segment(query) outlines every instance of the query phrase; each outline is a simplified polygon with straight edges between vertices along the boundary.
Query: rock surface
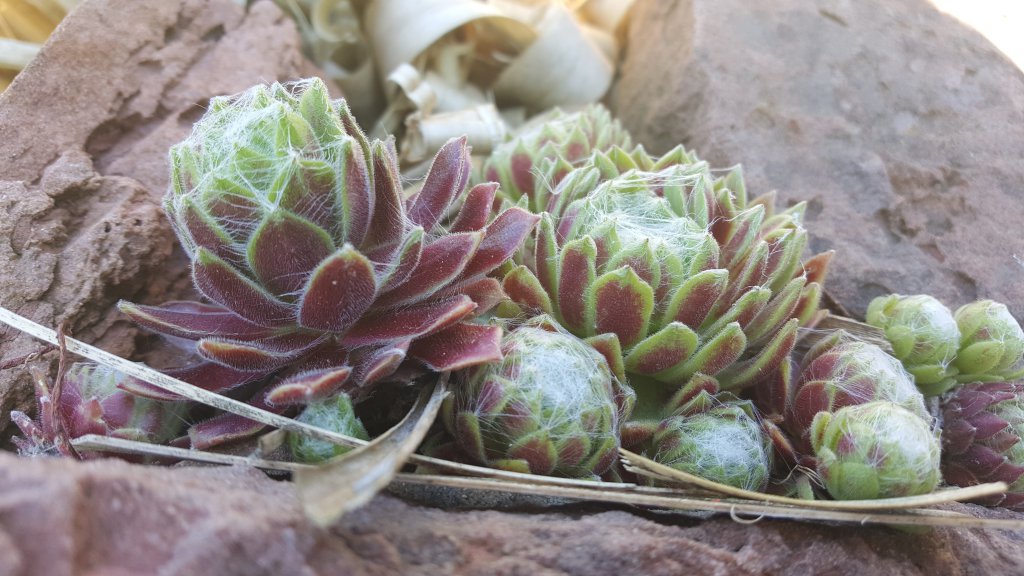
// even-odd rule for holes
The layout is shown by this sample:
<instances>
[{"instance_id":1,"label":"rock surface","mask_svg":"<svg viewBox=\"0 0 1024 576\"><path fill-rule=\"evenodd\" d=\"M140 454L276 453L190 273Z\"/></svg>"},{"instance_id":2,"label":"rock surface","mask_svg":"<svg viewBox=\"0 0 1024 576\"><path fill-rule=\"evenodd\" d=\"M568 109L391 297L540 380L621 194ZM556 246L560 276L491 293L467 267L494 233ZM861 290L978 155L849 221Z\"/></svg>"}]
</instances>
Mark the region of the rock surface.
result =
<instances>
[{"instance_id":1,"label":"rock surface","mask_svg":"<svg viewBox=\"0 0 1024 576\"><path fill-rule=\"evenodd\" d=\"M231 0L173 0L169 1L95 0L84 4L66 19L41 53L0 99L0 305L52 328L66 321L70 333L120 355L132 354L138 332L112 308L119 298L158 302L190 289L183 258L171 249L177 244L159 204L168 183L167 149L186 135L211 96L241 91L259 81L292 79L314 73L301 55L296 27L270 2L257 2L248 14ZM0 366L14 365L13 369L0 370L0 431L7 425L9 410L31 408L31 388L20 360L42 346L7 329L0 331Z\"/></svg>"},{"instance_id":2,"label":"rock surface","mask_svg":"<svg viewBox=\"0 0 1024 576\"><path fill-rule=\"evenodd\" d=\"M638 140L659 153L681 142L718 167L742 162L751 190L778 189L784 201L809 200L807 224L814 252L836 248L827 290L852 313L861 316L871 298L886 293L931 293L954 308L980 297L1005 301L1017 318L1024 320L1024 162L1024 74L977 33L933 8L926 0L777 0L753 4L739 0L641 0L636 5L622 74L611 95L612 107Z\"/></svg>"},{"instance_id":3,"label":"rock surface","mask_svg":"<svg viewBox=\"0 0 1024 576\"><path fill-rule=\"evenodd\" d=\"M202 468L150 468L111 460L80 463L67 460L22 459L0 454L0 554L5 559L0 574L97 575L159 574L275 576L323 574L382 575L618 575L622 574L795 575L885 574L889 575L1010 574L1019 569L1024 532L940 529L926 534L909 534L883 528L833 527L761 520L754 528L722 517L699 521L675 514L636 513L583 506L547 512L515 513L486 510L444 510L410 503L390 496L380 496L327 531L306 523L290 483L274 481L250 469ZM1009 517L1011 512L981 512Z\"/></svg>"}]
</instances>

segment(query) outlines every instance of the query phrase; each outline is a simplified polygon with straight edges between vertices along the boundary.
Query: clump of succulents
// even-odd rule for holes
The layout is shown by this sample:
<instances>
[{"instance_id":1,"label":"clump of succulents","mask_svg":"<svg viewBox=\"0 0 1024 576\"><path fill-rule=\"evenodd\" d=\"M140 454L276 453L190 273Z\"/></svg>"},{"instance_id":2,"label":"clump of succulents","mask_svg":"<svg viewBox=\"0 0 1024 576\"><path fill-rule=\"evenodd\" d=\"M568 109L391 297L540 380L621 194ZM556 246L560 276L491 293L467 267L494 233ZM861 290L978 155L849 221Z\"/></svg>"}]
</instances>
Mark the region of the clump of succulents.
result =
<instances>
[{"instance_id":1,"label":"clump of succulents","mask_svg":"<svg viewBox=\"0 0 1024 576\"><path fill-rule=\"evenodd\" d=\"M504 276L503 287L522 309L549 314L579 337L605 337L607 347L622 350L631 381L638 378L664 383L666 396L696 374L714 375L726 390L740 390L775 370L791 352L798 326L814 321L829 254L820 255L803 265L800 257L808 239L801 223L804 204L776 213L771 196L748 201L739 169L715 179L707 165L678 148L659 159L614 148L607 154L598 151L559 183L533 237L533 251Z\"/></svg>"},{"instance_id":2,"label":"clump of succulents","mask_svg":"<svg viewBox=\"0 0 1024 576\"><path fill-rule=\"evenodd\" d=\"M594 104L572 114L556 109L538 116L518 130L513 139L495 148L484 163L482 181L500 182L499 195L515 204L525 197L526 205L536 214L546 210L553 190L569 172L589 159L594 152L606 152L615 147L629 150L632 146L632 138L601 104Z\"/></svg>"},{"instance_id":3,"label":"clump of succulents","mask_svg":"<svg viewBox=\"0 0 1024 576\"><path fill-rule=\"evenodd\" d=\"M499 360L501 328L473 323L472 319L496 304L503 296L499 283L486 275L510 257L533 227L538 217L520 208L510 208L491 218L496 184L486 183L469 188L470 158L465 138L450 140L437 154L418 193L404 197L393 142L367 140L342 100L329 100L324 84L316 79L287 85L258 86L233 97L215 98L189 138L171 149L172 185L164 203L176 232L190 259L195 286L212 304L179 301L152 307L122 302L121 309L135 321L162 334L190 340L204 362L179 373L188 382L217 392L261 380L265 384L250 402L276 412L345 391L358 401L401 365L413 363L439 372ZM194 447L208 446L260 430L261 425L232 415L221 415L190 429Z\"/></svg>"},{"instance_id":4,"label":"clump of succulents","mask_svg":"<svg viewBox=\"0 0 1024 576\"><path fill-rule=\"evenodd\" d=\"M900 296L895 294L874 299L867 309L866 319L868 323L883 330L892 347L894 355L912 375L919 389L928 396L940 395L957 384L957 370L953 363L960 345L960 332L952 312L935 298L927 295Z\"/></svg>"},{"instance_id":5,"label":"clump of succulents","mask_svg":"<svg viewBox=\"0 0 1024 576\"><path fill-rule=\"evenodd\" d=\"M842 408L879 401L889 402L905 409L927 424L932 419L925 406L924 397L900 362L875 345L854 339L842 331L838 331L813 347L804 357L793 395L788 408L787 425L801 449L806 452L809 446L809 435L814 419L821 413L834 413Z\"/></svg>"},{"instance_id":6,"label":"clump of succulents","mask_svg":"<svg viewBox=\"0 0 1024 576\"><path fill-rule=\"evenodd\" d=\"M693 475L731 486L748 490L761 491L766 488L772 468L773 454L771 440L765 433L756 410L750 401L740 400L727 393L715 395L703 388L674 415L662 421L653 435L649 452L653 460Z\"/></svg>"},{"instance_id":7,"label":"clump of succulents","mask_svg":"<svg viewBox=\"0 0 1024 576\"><path fill-rule=\"evenodd\" d=\"M960 348L955 361L955 366L960 372L958 379L962 382L984 382L1013 380L1024 376L1024 331L1005 305L991 300L981 300L960 307L954 314L961 335Z\"/></svg>"},{"instance_id":8,"label":"clump of succulents","mask_svg":"<svg viewBox=\"0 0 1024 576\"><path fill-rule=\"evenodd\" d=\"M563 331L548 319L539 317L507 332L502 342L503 359L497 363L470 368L456 375L454 392L442 407L442 418L446 428L468 459L482 465L519 472L574 477L594 477L607 471L615 461L619 444L619 426L628 414L632 401L632 391L616 378L604 357L588 344Z\"/></svg>"},{"instance_id":9,"label":"clump of succulents","mask_svg":"<svg viewBox=\"0 0 1024 576\"><path fill-rule=\"evenodd\" d=\"M935 489L940 480L940 446L937 434L920 416L890 401L876 401L844 407L834 412L820 411L814 418L811 429L811 442L817 462L817 472L831 496L840 500L872 499L911 496L928 493Z\"/></svg>"},{"instance_id":10,"label":"clump of succulents","mask_svg":"<svg viewBox=\"0 0 1024 576\"><path fill-rule=\"evenodd\" d=\"M66 455L72 454L67 440L90 434L154 443L168 442L180 434L184 424L185 405L181 402L161 401L140 397L124 391L121 386L128 377L107 367L84 363L77 363L70 366L63 377L59 397L55 399L47 384L45 375L40 372L34 373L38 408L38 424L20 411L12 411L11 418L25 436L13 440L23 454L34 454L48 451L54 448Z\"/></svg>"},{"instance_id":11,"label":"clump of succulents","mask_svg":"<svg viewBox=\"0 0 1024 576\"><path fill-rule=\"evenodd\" d=\"M1004 382L966 384L957 390L943 402L942 460L943 476L949 483L961 486L970 486L983 483L1001 481L1010 485L1007 494L987 499L984 503L1019 509L1024 507L1024 411L1024 384Z\"/></svg>"},{"instance_id":12,"label":"clump of succulents","mask_svg":"<svg viewBox=\"0 0 1024 576\"><path fill-rule=\"evenodd\" d=\"M355 413L351 400L347 394L340 393L332 397L312 402L306 406L296 419L300 422L359 439L368 440L369 436L365 427ZM317 463L348 452L351 448L323 440L315 439L302 434L290 433L288 439L291 452L297 461L311 463Z\"/></svg>"}]
</instances>

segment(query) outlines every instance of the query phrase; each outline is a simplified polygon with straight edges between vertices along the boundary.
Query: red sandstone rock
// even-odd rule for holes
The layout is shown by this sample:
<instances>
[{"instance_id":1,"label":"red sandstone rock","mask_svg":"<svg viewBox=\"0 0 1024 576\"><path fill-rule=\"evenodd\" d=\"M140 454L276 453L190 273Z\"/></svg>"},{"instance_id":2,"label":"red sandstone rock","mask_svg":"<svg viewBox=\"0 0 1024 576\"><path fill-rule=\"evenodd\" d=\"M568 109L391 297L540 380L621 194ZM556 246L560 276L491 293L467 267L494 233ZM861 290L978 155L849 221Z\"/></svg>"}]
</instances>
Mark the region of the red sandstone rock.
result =
<instances>
[{"instance_id":1,"label":"red sandstone rock","mask_svg":"<svg viewBox=\"0 0 1024 576\"><path fill-rule=\"evenodd\" d=\"M682 141L719 168L742 162L750 189L758 193L778 188L782 200L809 200L807 224L813 252L836 248L827 290L854 313L862 315L871 298L888 292L933 294L954 308L980 297L1005 301L1017 318L1024 319L1024 162L1024 74L977 33L922 0L840 2L831 0L775 0L753 3L740 0L640 0L633 15L627 54L611 99L615 111L637 140L659 153Z\"/></svg>"},{"instance_id":2,"label":"red sandstone rock","mask_svg":"<svg viewBox=\"0 0 1024 576\"><path fill-rule=\"evenodd\" d=\"M95 575L300 575L323 574L384 575L646 575L706 574L711 575L885 575L1019 574L1024 532L939 529L927 534L909 534L883 528L842 527L763 520L750 527L723 517L701 520L677 514L635 512L581 504L545 512L438 509L382 495L329 530L319 530L305 520L290 483L272 480L250 469L145 467L112 460L81 462L52 459L26 459L0 453L0 574ZM1011 512L970 507L972 512L1014 518Z\"/></svg>"}]
</instances>

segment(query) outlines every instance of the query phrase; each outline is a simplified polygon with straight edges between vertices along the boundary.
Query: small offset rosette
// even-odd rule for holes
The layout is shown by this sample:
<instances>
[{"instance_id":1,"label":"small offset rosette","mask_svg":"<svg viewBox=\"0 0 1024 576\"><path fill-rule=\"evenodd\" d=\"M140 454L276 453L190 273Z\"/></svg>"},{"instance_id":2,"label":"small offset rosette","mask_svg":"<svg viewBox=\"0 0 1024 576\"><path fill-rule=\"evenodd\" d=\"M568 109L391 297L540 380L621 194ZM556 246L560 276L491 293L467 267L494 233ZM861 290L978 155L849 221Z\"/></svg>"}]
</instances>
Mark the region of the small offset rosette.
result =
<instances>
[{"instance_id":1,"label":"small offset rosette","mask_svg":"<svg viewBox=\"0 0 1024 576\"><path fill-rule=\"evenodd\" d=\"M843 407L835 412L820 412L814 418L811 429L811 441L817 462L817 473L831 497L840 500L855 500L889 498L919 495L933 491L941 480L940 467L940 446L937 431L917 415L896 404L885 400Z\"/></svg>"},{"instance_id":2,"label":"small offset rosette","mask_svg":"<svg viewBox=\"0 0 1024 576\"><path fill-rule=\"evenodd\" d=\"M1015 380L1024 376L1024 331L1005 305L991 300L980 300L959 308L954 315L961 334L960 348L955 363L960 373L959 382L986 382Z\"/></svg>"},{"instance_id":3,"label":"small offset rosette","mask_svg":"<svg viewBox=\"0 0 1024 576\"><path fill-rule=\"evenodd\" d=\"M713 396L706 391L702 391L675 415L663 421L654 434L648 455L655 461L690 474L733 487L754 491L762 491L767 487L773 464L772 442L765 433L757 411L751 402L740 400L727 393Z\"/></svg>"},{"instance_id":4,"label":"small offset rosette","mask_svg":"<svg viewBox=\"0 0 1024 576\"><path fill-rule=\"evenodd\" d=\"M608 471L616 459L619 445L619 427L632 406L632 391L616 378L604 357L586 343L560 329L548 319L541 316L507 332L502 342L503 360L494 364L468 369L456 375L454 391L442 409L443 422L456 443L470 460L482 465L525 473L590 478Z\"/></svg>"},{"instance_id":5,"label":"small offset rosette","mask_svg":"<svg viewBox=\"0 0 1024 576\"><path fill-rule=\"evenodd\" d=\"M943 446L943 475L947 482L960 486L970 486L990 482L1002 481L1010 485L1006 494L985 499L982 503L1024 510L1024 383L993 382L966 384L945 398L942 406L943 422L942 440Z\"/></svg>"},{"instance_id":6,"label":"small offset rosette","mask_svg":"<svg viewBox=\"0 0 1024 576\"><path fill-rule=\"evenodd\" d=\"M921 391L929 397L944 393L956 385L958 371L954 364L960 344L960 332L952 312L935 298L927 295L902 296L895 294L874 299L869 305L866 316L867 323L883 330L892 347L894 356L901 361Z\"/></svg>"}]
</instances>

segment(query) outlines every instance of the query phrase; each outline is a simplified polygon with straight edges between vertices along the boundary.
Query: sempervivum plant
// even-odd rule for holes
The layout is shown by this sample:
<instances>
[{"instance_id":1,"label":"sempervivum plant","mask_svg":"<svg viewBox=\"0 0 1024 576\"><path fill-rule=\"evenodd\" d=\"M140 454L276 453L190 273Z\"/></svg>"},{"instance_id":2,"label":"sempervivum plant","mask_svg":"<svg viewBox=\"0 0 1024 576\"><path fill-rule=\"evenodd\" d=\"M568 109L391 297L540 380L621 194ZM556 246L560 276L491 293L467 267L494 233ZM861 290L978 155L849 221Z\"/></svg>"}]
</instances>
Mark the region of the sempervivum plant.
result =
<instances>
[{"instance_id":1,"label":"sempervivum plant","mask_svg":"<svg viewBox=\"0 0 1024 576\"><path fill-rule=\"evenodd\" d=\"M1024 331L1005 305L989 300L980 300L959 308L954 315L961 334L960 348L955 363L960 372L958 379L962 382L1013 380L1024 376Z\"/></svg>"},{"instance_id":2,"label":"sempervivum plant","mask_svg":"<svg viewBox=\"0 0 1024 576\"><path fill-rule=\"evenodd\" d=\"M811 435L812 444L817 461L817 472L831 496L840 500L876 499L924 494L933 491L940 481L940 447L937 433L919 416L892 402L878 401L841 408L834 413L821 412L814 418Z\"/></svg>"},{"instance_id":3,"label":"sempervivum plant","mask_svg":"<svg viewBox=\"0 0 1024 576\"><path fill-rule=\"evenodd\" d=\"M947 482L961 486L969 486L987 482L1003 481L1010 486L1006 494L987 499L985 504L1024 509L1024 412L1024 383L995 382L991 383L971 383L959 388L943 403L943 429L942 434L943 452L942 465L944 478Z\"/></svg>"},{"instance_id":4,"label":"sempervivum plant","mask_svg":"<svg viewBox=\"0 0 1024 576\"><path fill-rule=\"evenodd\" d=\"M957 370L953 365L960 343L960 333L952 312L935 298L927 295L904 296L895 294L874 299L869 305L866 316L867 323L882 329L893 349L893 355L902 362L923 393L930 396L942 394L957 384Z\"/></svg>"},{"instance_id":5,"label":"sempervivum plant","mask_svg":"<svg viewBox=\"0 0 1024 576\"><path fill-rule=\"evenodd\" d=\"M471 162L464 138L450 140L437 154L419 191L406 198L400 186L397 158L391 141L368 141L342 100L330 101L323 83L315 79L289 85L257 86L242 94L214 99L189 138L171 149L172 185L164 203L178 237L190 258L195 287L213 303L175 302L156 307L122 303L120 308L138 323L163 334L191 340L204 363L175 374L191 383L217 391L260 380L266 383L252 403L277 411L346 390L357 400L409 358L437 372L500 359L500 328L468 322L503 297L498 282L485 276L515 252L538 218L516 207L490 218L496 184L482 184L467 190ZM190 430L194 446L206 446L261 429L256 423L224 414Z\"/></svg>"},{"instance_id":6,"label":"sempervivum plant","mask_svg":"<svg viewBox=\"0 0 1024 576\"><path fill-rule=\"evenodd\" d=\"M652 438L649 454L655 461L691 474L724 484L748 490L761 491L766 488L772 468L772 447L770 438L765 433L756 410L750 401L742 401L725 392L715 396L702 389L699 394L682 407L679 413L662 421Z\"/></svg>"},{"instance_id":7,"label":"sempervivum plant","mask_svg":"<svg viewBox=\"0 0 1024 576\"><path fill-rule=\"evenodd\" d=\"M725 389L736 390L752 384L778 367L793 348L797 326L814 320L829 253L802 264L800 258L808 238L800 222L803 204L776 213L770 197L749 201L738 169L716 180L705 163L695 161L680 148L657 160L615 149L607 155L597 151L589 161L562 180L534 235L534 253L506 275L502 284L510 297L522 307L551 314L566 328L582 338L608 334L624 352L625 368L632 375L678 386L695 374L716 375Z\"/></svg>"},{"instance_id":8,"label":"sempervivum plant","mask_svg":"<svg viewBox=\"0 0 1024 576\"><path fill-rule=\"evenodd\" d=\"M842 331L838 331L813 347L804 357L793 395L788 407L787 425L803 451L808 450L809 432L813 421L820 412L833 413L844 407L879 401L891 402L904 408L926 422L933 420L926 408L923 395L916 387L912 378L898 361L876 345L854 339Z\"/></svg>"},{"instance_id":9,"label":"sempervivum plant","mask_svg":"<svg viewBox=\"0 0 1024 576\"><path fill-rule=\"evenodd\" d=\"M483 465L520 472L573 477L594 477L607 471L615 461L619 444L619 427L631 408L633 393L614 374L606 359L588 344L563 331L546 318L538 317L508 332L502 342L503 361L468 369L456 375L457 387L442 408L443 422L456 443L470 460Z\"/></svg>"},{"instance_id":10,"label":"sempervivum plant","mask_svg":"<svg viewBox=\"0 0 1024 576\"><path fill-rule=\"evenodd\" d=\"M535 118L518 130L515 138L495 148L486 161L482 170L485 181L500 182L499 194L514 203L525 197L530 210L537 213L546 211L552 190L570 171L597 151L607 152L614 147L631 148L631 137L602 105L594 104L578 112L568 113L556 109Z\"/></svg>"},{"instance_id":11,"label":"sempervivum plant","mask_svg":"<svg viewBox=\"0 0 1024 576\"><path fill-rule=\"evenodd\" d=\"M145 442L162 443L176 438L182 431L185 406L184 402L160 401L137 396L120 389L127 377L112 369L87 363L76 363L69 367L63 378L59 396L56 401L43 373L34 372L39 422L33 422L26 414L16 411L11 413L12 420L20 429L25 437L13 439L20 451L27 454L44 452L54 447L67 456L71 451L64 441L89 434L94 434Z\"/></svg>"}]
</instances>

